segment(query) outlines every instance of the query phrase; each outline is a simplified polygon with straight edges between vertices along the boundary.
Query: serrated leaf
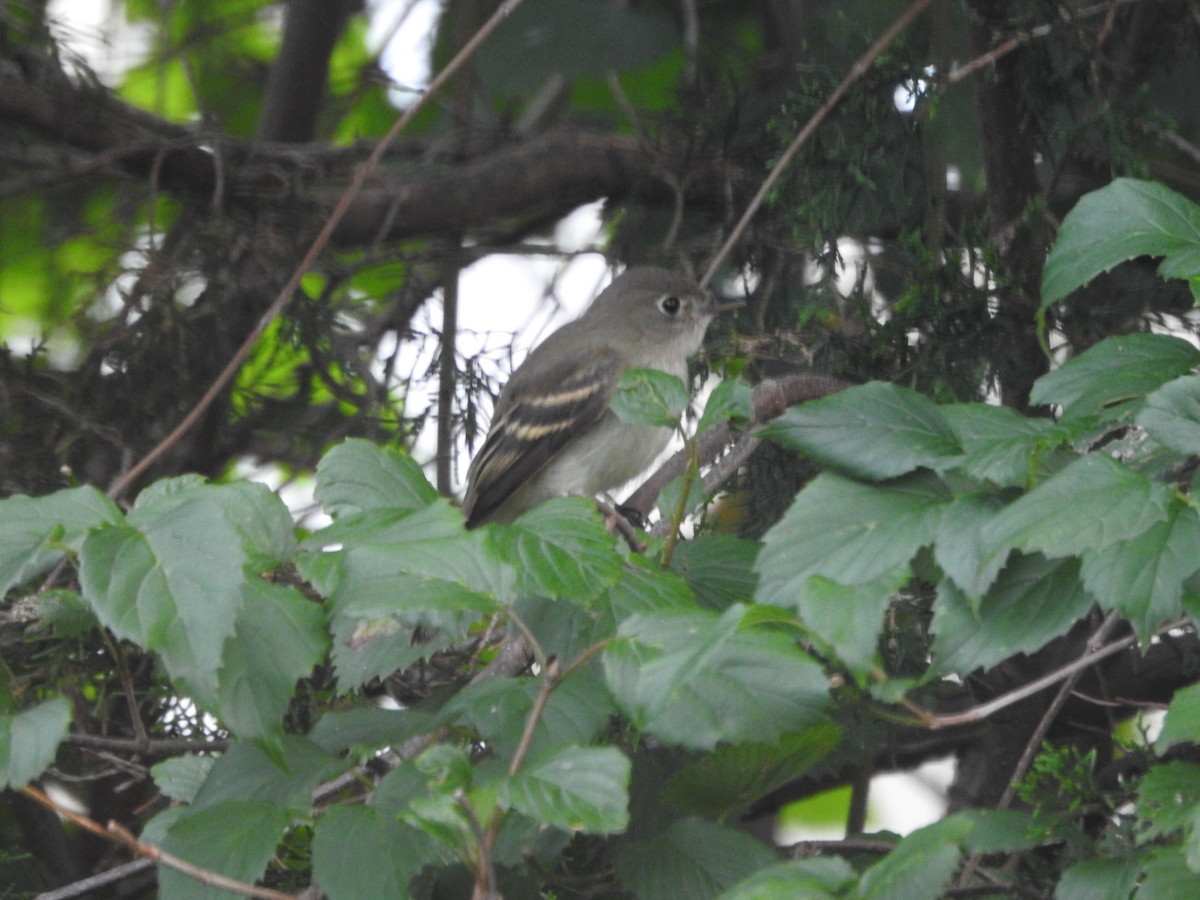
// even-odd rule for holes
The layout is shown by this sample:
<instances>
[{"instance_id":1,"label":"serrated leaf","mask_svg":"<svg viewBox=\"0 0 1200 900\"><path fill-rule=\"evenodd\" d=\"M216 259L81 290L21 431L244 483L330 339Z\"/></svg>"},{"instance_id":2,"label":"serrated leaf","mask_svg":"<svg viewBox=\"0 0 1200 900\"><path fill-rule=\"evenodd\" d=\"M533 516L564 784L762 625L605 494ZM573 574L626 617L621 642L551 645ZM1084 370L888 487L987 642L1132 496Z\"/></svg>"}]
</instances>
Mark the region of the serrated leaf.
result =
<instances>
[{"instance_id":1,"label":"serrated leaf","mask_svg":"<svg viewBox=\"0 0 1200 900\"><path fill-rule=\"evenodd\" d=\"M760 578L756 594L757 601L792 608L802 597L811 576L818 575L842 585L866 584L909 562L919 549L933 541L942 508L950 499L950 494L937 478L924 472L879 485L859 483L832 473L822 473L800 492L783 518L766 533L756 567Z\"/></svg>"},{"instance_id":2,"label":"serrated leaf","mask_svg":"<svg viewBox=\"0 0 1200 900\"><path fill-rule=\"evenodd\" d=\"M1137 859L1114 859L1095 857L1077 863L1064 871L1055 890L1055 900L1129 900L1136 885L1141 866Z\"/></svg>"},{"instance_id":3,"label":"serrated leaf","mask_svg":"<svg viewBox=\"0 0 1200 900\"><path fill-rule=\"evenodd\" d=\"M243 484L208 486L191 477L158 482L141 494L124 525L105 525L90 532L80 551L81 592L103 624L117 635L158 653L171 676L181 680L197 701L211 708L216 702L218 673L225 641L233 632L249 586L261 581L260 570L283 563L294 551L291 519L281 501L262 485Z\"/></svg>"},{"instance_id":4,"label":"serrated leaf","mask_svg":"<svg viewBox=\"0 0 1200 900\"><path fill-rule=\"evenodd\" d=\"M335 518L371 509L420 509L437 499L437 491L429 482L418 464L407 454L360 439L348 439L327 452L317 466L315 496L329 515Z\"/></svg>"},{"instance_id":5,"label":"serrated leaf","mask_svg":"<svg viewBox=\"0 0 1200 900\"><path fill-rule=\"evenodd\" d=\"M214 710L232 733L244 738L273 738L281 733L282 721L295 690L296 682L309 674L324 657L329 645L324 610L294 589L259 580L248 582L234 634L225 642Z\"/></svg>"},{"instance_id":6,"label":"serrated leaf","mask_svg":"<svg viewBox=\"0 0 1200 900\"><path fill-rule=\"evenodd\" d=\"M158 481L140 493L127 519L128 523L144 531L163 530L178 526L182 519L198 510L212 509L219 512L252 566L263 569L274 567L291 559L297 549L291 514L280 498L262 483L249 482L211 485L192 475Z\"/></svg>"},{"instance_id":7,"label":"serrated leaf","mask_svg":"<svg viewBox=\"0 0 1200 900\"><path fill-rule=\"evenodd\" d=\"M291 820L291 816L284 810L260 800L232 800L205 808L190 808L184 811L169 829L163 842L164 850L194 865L244 882L253 883L261 876ZM159 889L162 896L178 900L228 900L229 894L221 889L205 885L190 876L164 866L159 871Z\"/></svg>"},{"instance_id":8,"label":"serrated leaf","mask_svg":"<svg viewBox=\"0 0 1200 900\"><path fill-rule=\"evenodd\" d=\"M161 761L150 768L156 786L167 797L187 803L191 803L208 776L216 761L216 757L191 755L171 758Z\"/></svg>"},{"instance_id":9,"label":"serrated leaf","mask_svg":"<svg viewBox=\"0 0 1200 900\"><path fill-rule=\"evenodd\" d=\"M1065 632L1092 607L1094 599L1082 586L1077 558L1051 559L1035 554L1013 557L981 600L975 603L952 582L944 581L938 586L932 629L934 633L933 657L935 672L965 674L980 668L987 669L1018 653L1032 653Z\"/></svg>"},{"instance_id":10,"label":"serrated leaf","mask_svg":"<svg viewBox=\"0 0 1200 900\"><path fill-rule=\"evenodd\" d=\"M1011 547L1058 557L1103 550L1121 541L1137 537L1155 524L1167 518L1172 496L1170 486L1155 482L1102 454L1096 453L1082 457L1002 510L983 530L983 541L992 553L1002 553Z\"/></svg>"},{"instance_id":11,"label":"serrated leaf","mask_svg":"<svg viewBox=\"0 0 1200 900\"><path fill-rule=\"evenodd\" d=\"M66 738L72 715L71 705L65 698L57 697L15 714L0 713L0 788L20 789L37 777L54 761L59 744Z\"/></svg>"},{"instance_id":12,"label":"serrated leaf","mask_svg":"<svg viewBox=\"0 0 1200 900\"><path fill-rule=\"evenodd\" d=\"M107 524L118 524L124 516L114 502L89 485L34 498L20 495L0 500L0 597L12 587L26 582L47 569L62 557L64 546L78 547L88 530ZM60 546L48 546L51 541Z\"/></svg>"},{"instance_id":13,"label":"serrated leaf","mask_svg":"<svg viewBox=\"0 0 1200 900\"><path fill-rule=\"evenodd\" d=\"M801 620L822 649L844 662L853 674L862 679L878 662L878 640L884 626L884 614L890 598L909 580L911 572L908 564L903 564L871 581L852 585L844 585L818 575L811 576L793 606L797 611Z\"/></svg>"},{"instance_id":14,"label":"serrated leaf","mask_svg":"<svg viewBox=\"0 0 1200 900\"><path fill-rule=\"evenodd\" d=\"M628 823L628 794L630 767L629 759L614 747L592 748L570 746L526 764L514 775L508 776L499 783L497 796L502 806L515 809L536 820L570 832L580 831L596 834L611 834L623 831Z\"/></svg>"},{"instance_id":15,"label":"serrated leaf","mask_svg":"<svg viewBox=\"0 0 1200 900\"><path fill-rule=\"evenodd\" d=\"M970 830L969 824L953 816L913 832L900 841L888 855L872 865L864 872L860 882L860 889L864 900L938 900L957 868L962 854L961 841Z\"/></svg>"},{"instance_id":16,"label":"serrated leaf","mask_svg":"<svg viewBox=\"0 0 1200 900\"><path fill-rule=\"evenodd\" d=\"M199 701L211 706L217 693L217 678L224 643L234 629L243 598L245 557L218 510L182 509L177 521L146 532L127 526L109 526L94 532L85 540L81 553L81 590L102 623L118 636L159 654L171 676L182 681ZM193 533L206 533L206 541L193 540Z\"/></svg>"},{"instance_id":17,"label":"serrated leaf","mask_svg":"<svg viewBox=\"0 0 1200 900\"><path fill-rule=\"evenodd\" d=\"M313 841L313 879L330 900L365 900L369 898L397 898L409 896L408 884L427 862L435 861L426 835L382 812L373 805L359 806L332 806L316 823Z\"/></svg>"},{"instance_id":18,"label":"serrated leaf","mask_svg":"<svg viewBox=\"0 0 1200 900\"><path fill-rule=\"evenodd\" d=\"M846 889L857 880L857 873L847 861L837 855L777 863L760 870L720 895L718 900L780 900L785 897L818 900L843 896Z\"/></svg>"},{"instance_id":19,"label":"serrated leaf","mask_svg":"<svg viewBox=\"0 0 1200 900\"><path fill-rule=\"evenodd\" d=\"M753 419L753 389L748 385L732 379L720 381L710 394L696 428L696 435L702 434L718 424L729 422L735 425L745 425Z\"/></svg>"},{"instance_id":20,"label":"serrated leaf","mask_svg":"<svg viewBox=\"0 0 1200 900\"><path fill-rule=\"evenodd\" d=\"M943 511L938 524L934 549L934 560L969 598L979 598L994 581L1005 561L1003 554L988 554L982 536L982 530L1003 507L1003 500L995 494L969 494L956 497Z\"/></svg>"},{"instance_id":21,"label":"serrated leaf","mask_svg":"<svg viewBox=\"0 0 1200 900\"><path fill-rule=\"evenodd\" d=\"M615 618L619 621L637 613L651 613L669 610L691 610L696 602L694 591L688 582L676 572L659 568L656 563L650 561L641 556L632 556L626 559L619 580L609 588L605 599ZM677 552L682 548L682 544L677 547Z\"/></svg>"},{"instance_id":22,"label":"serrated leaf","mask_svg":"<svg viewBox=\"0 0 1200 900\"><path fill-rule=\"evenodd\" d=\"M1196 864L1187 854L1187 848L1176 846L1167 846L1159 849L1145 863L1138 883L1136 897L1140 900L1191 900L1196 891L1198 873Z\"/></svg>"},{"instance_id":23,"label":"serrated leaf","mask_svg":"<svg viewBox=\"0 0 1200 900\"><path fill-rule=\"evenodd\" d=\"M1160 734L1156 740L1155 746L1159 753L1164 753L1173 746L1180 743L1200 743L1200 684L1194 684L1177 690L1171 699Z\"/></svg>"},{"instance_id":24,"label":"serrated leaf","mask_svg":"<svg viewBox=\"0 0 1200 900\"><path fill-rule=\"evenodd\" d=\"M1102 551L1090 551L1083 554L1081 571L1083 582L1105 609L1116 609L1130 622L1141 640L1148 642L1160 625L1183 614L1181 600L1184 581L1200 568L1200 518L1193 507L1185 507L1180 503L1173 508L1165 521L1157 522L1132 539L1117 542Z\"/></svg>"},{"instance_id":25,"label":"serrated leaf","mask_svg":"<svg viewBox=\"0 0 1200 900\"><path fill-rule=\"evenodd\" d=\"M496 544L506 561L516 569L518 580L517 592L537 593L548 597L569 599L576 603L587 604L617 582L621 575L622 559L615 549L615 538L606 530L593 502L582 498L554 498L540 505L519 517L510 527L498 527L494 532Z\"/></svg>"},{"instance_id":26,"label":"serrated leaf","mask_svg":"<svg viewBox=\"0 0 1200 900\"><path fill-rule=\"evenodd\" d=\"M464 530L460 514L445 501L438 501L418 510L375 510L343 517L338 523L311 536L304 546L318 548L341 544L341 550L302 554L296 561L300 571L329 601L337 615L360 620L382 619L392 615L412 617L412 621L434 622L455 612L482 613L499 610L502 598L508 598L515 575L497 552L490 530Z\"/></svg>"},{"instance_id":27,"label":"serrated leaf","mask_svg":"<svg viewBox=\"0 0 1200 900\"><path fill-rule=\"evenodd\" d=\"M258 743L235 741L213 766L207 778L196 794L193 808L219 807L238 801L256 801L295 815L306 815L311 807L311 791L320 784L345 770L349 764L327 754L305 738L287 735L282 737L279 754L270 754Z\"/></svg>"},{"instance_id":28,"label":"serrated leaf","mask_svg":"<svg viewBox=\"0 0 1200 900\"><path fill-rule=\"evenodd\" d=\"M698 601L709 608L721 610L734 603L746 603L753 599L758 581L754 566L759 550L758 543L729 535L705 534L677 544L671 562L672 569L681 574L692 588Z\"/></svg>"},{"instance_id":29,"label":"serrated leaf","mask_svg":"<svg viewBox=\"0 0 1200 900\"><path fill-rule=\"evenodd\" d=\"M705 612L633 616L621 625L618 639L604 650L604 672L617 703L637 726L664 742L709 750L720 741L766 741L788 732L795 732L822 720L829 701L825 677L818 666L781 633L758 627L747 628L740 625L746 607L734 606L720 616Z\"/></svg>"},{"instance_id":30,"label":"serrated leaf","mask_svg":"<svg viewBox=\"0 0 1200 900\"><path fill-rule=\"evenodd\" d=\"M795 734L786 734L771 743L722 744L702 758L683 767L670 778L664 796L676 809L712 818L722 818L745 808L771 791L807 772L812 766L829 755L841 743L841 730L831 722L822 722Z\"/></svg>"},{"instance_id":31,"label":"serrated leaf","mask_svg":"<svg viewBox=\"0 0 1200 900\"><path fill-rule=\"evenodd\" d=\"M372 750L397 745L415 736L433 731L440 723L439 718L420 710L400 710L376 708L345 709L326 712L308 734L308 739L326 753L337 754L349 749Z\"/></svg>"},{"instance_id":32,"label":"serrated leaf","mask_svg":"<svg viewBox=\"0 0 1200 900\"><path fill-rule=\"evenodd\" d=\"M1151 767L1142 780L1138 791L1137 812L1145 832L1144 840L1157 836L1166 836L1176 831L1190 832L1195 824L1197 815L1200 811L1200 766L1182 761L1174 761Z\"/></svg>"},{"instance_id":33,"label":"serrated leaf","mask_svg":"<svg viewBox=\"0 0 1200 900\"><path fill-rule=\"evenodd\" d=\"M865 870L859 887L865 900L938 900L957 867L963 853L1010 853L1037 845L1042 838L1028 812L980 809L960 812L913 832L902 839L889 854Z\"/></svg>"},{"instance_id":34,"label":"serrated leaf","mask_svg":"<svg viewBox=\"0 0 1200 900\"><path fill-rule=\"evenodd\" d=\"M1037 452L1053 445L1060 430L1050 420L1024 416L1009 408L980 403L946 405L939 408L967 454L960 460L961 468L973 477L999 485L1024 485L1031 479L1031 458Z\"/></svg>"},{"instance_id":35,"label":"serrated leaf","mask_svg":"<svg viewBox=\"0 0 1200 900\"><path fill-rule=\"evenodd\" d=\"M1135 420L1159 444L1185 454L1200 454L1200 376L1188 375L1166 383L1148 396L1144 405Z\"/></svg>"},{"instance_id":36,"label":"serrated leaf","mask_svg":"<svg viewBox=\"0 0 1200 900\"><path fill-rule=\"evenodd\" d=\"M1057 404L1063 407L1065 417L1076 418L1093 414L1102 408L1125 401L1138 400L1200 364L1200 351L1183 339L1157 334L1134 333L1107 338L1067 361L1062 367L1039 378L1032 387L1030 398L1033 404Z\"/></svg>"},{"instance_id":37,"label":"serrated leaf","mask_svg":"<svg viewBox=\"0 0 1200 900\"><path fill-rule=\"evenodd\" d=\"M1047 257L1042 284L1042 309L1047 307L1119 263L1140 256L1165 257L1158 269L1162 277L1192 279L1200 270L1200 207L1187 198L1157 183L1127 178L1118 178L1105 187L1085 195L1064 218L1054 246Z\"/></svg>"},{"instance_id":38,"label":"serrated leaf","mask_svg":"<svg viewBox=\"0 0 1200 900\"><path fill-rule=\"evenodd\" d=\"M676 376L657 370L636 368L628 370L623 374L609 405L623 423L634 425L674 428L679 423L680 417L690 402L690 394L684 382Z\"/></svg>"},{"instance_id":39,"label":"serrated leaf","mask_svg":"<svg viewBox=\"0 0 1200 900\"><path fill-rule=\"evenodd\" d=\"M880 481L897 477L922 467L941 469L962 455L962 448L949 424L933 402L917 392L888 383L870 382L790 409L762 429L760 435L797 451L829 468L842 471L862 479Z\"/></svg>"},{"instance_id":40,"label":"serrated leaf","mask_svg":"<svg viewBox=\"0 0 1200 900\"><path fill-rule=\"evenodd\" d=\"M621 842L615 855L614 867L618 881L639 900L703 900L715 897L759 869L774 863L776 858L772 850L746 833L702 819L690 817L671 822L665 829L649 837Z\"/></svg>"}]
</instances>

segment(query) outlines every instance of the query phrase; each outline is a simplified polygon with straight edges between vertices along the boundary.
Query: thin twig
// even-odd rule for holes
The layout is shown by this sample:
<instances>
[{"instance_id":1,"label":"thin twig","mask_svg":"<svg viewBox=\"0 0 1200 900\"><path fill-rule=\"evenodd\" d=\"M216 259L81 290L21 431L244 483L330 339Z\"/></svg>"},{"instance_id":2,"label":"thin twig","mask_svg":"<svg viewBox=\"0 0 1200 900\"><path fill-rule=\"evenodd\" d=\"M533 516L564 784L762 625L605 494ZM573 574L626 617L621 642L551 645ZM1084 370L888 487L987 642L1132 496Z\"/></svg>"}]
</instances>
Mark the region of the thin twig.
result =
<instances>
[{"instance_id":1,"label":"thin twig","mask_svg":"<svg viewBox=\"0 0 1200 900\"><path fill-rule=\"evenodd\" d=\"M218 738L210 740L199 740L187 738L149 738L146 743L136 738L119 738L79 733L67 734L65 742L91 749L108 751L116 753L140 753L147 757L153 758L175 756L196 753L220 753L228 749L231 743L228 739Z\"/></svg>"},{"instance_id":2,"label":"thin twig","mask_svg":"<svg viewBox=\"0 0 1200 900\"><path fill-rule=\"evenodd\" d=\"M466 43L444 68L433 78L425 91L397 120L358 169L303 258L277 296L202 397L176 427L146 455L114 482L106 494L115 500L132 486L137 479L175 445L196 423L236 374L264 332L287 305L300 284L302 277L315 263L387 149L436 93L456 74L500 24L521 4L524 0L504 0L495 12Z\"/></svg>"},{"instance_id":3,"label":"thin twig","mask_svg":"<svg viewBox=\"0 0 1200 900\"><path fill-rule=\"evenodd\" d=\"M930 729L939 729L982 721L999 711L1056 684L1076 672L1087 668L1138 643L1138 636L1131 634L1093 651L1090 647L1077 659L1023 686L970 709L948 714L936 714L918 707L910 701L905 701L904 705L919 718L921 724ZM1155 632L1156 637L1185 626L1186 620L1165 624Z\"/></svg>"},{"instance_id":4,"label":"thin twig","mask_svg":"<svg viewBox=\"0 0 1200 900\"><path fill-rule=\"evenodd\" d=\"M20 791L33 800L91 833L128 848L142 857L180 872L206 885L219 888L249 897L260 898L264 900L296 900L293 895L245 883L194 865L161 849L157 846L140 841L132 833L115 821L110 821L107 827L82 814L56 803L40 790L28 784Z\"/></svg>"},{"instance_id":5,"label":"thin twig","mask_svg":"<svg viewBox=\"0 0 1200 900\"><path fill-rule=\"evenodd\" d=\"M136 739L139 745L138 752L145 755L150 745L150 739L143 722L136 698L136 693L127 659L118 642L111 637L107 629L102 627L100 631L102 638L117 666L120 681Z\"/></svg>"},{"instance_id":6,"label":"thin twig","mask_svg":"<svg viewBox=\"0 0 1200 900\"><path fill-rule=\"evenodd\" d=\"M1065 677L1054 698L1048 706L1027 741L1024 749L995 808L1003 810L1008 808L1016 794L1017 789L1029 768L1046 734L1072 693L1083 672L1083 668L1078 668ZM1116 609L1110 611L1101 624L1087 641L1082 658L1087 658L1102 647L1104 641L1119 621ZM957 888L966 888L972 879L983 855L977 852L966 860L957 882Z\"/></svg>"},{"instance_id":7,"label":"thin twig","mask_svg":"<svg viewBox=\"0 0 1200 900\"><path fill-rule=\"evenodd\" d=\"M932 0L915 0L853 65L848 73L817 111L813 114L777 161L748 205L742 216L710 263L700 282L700 287L707 287L746 229L749 223L787 167L815 130L841 101L849 90L870 68L876 59L911 23L929 4Z\"/></svg>"},{"instance_id":8,"label":"thin twig","mask_svg":"<svg viewBox=\"0 0 1200 900\"><path fill-rule=\"evenodd\" d=\"M35 900L69 900L98 890L146 871L154 866L154 861L147 858L139 858L56 889L36 895Z\"/></svg>"}]
</instances>

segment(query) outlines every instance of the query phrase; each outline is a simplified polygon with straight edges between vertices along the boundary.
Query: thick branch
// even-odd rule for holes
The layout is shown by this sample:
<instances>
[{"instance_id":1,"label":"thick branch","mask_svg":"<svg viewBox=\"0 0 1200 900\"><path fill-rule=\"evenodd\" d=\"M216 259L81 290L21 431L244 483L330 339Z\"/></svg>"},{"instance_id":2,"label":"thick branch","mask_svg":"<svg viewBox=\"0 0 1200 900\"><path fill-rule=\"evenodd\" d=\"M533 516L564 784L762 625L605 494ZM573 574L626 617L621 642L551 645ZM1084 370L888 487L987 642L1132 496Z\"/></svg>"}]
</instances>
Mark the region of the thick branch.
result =
<instances>
[{"instance_id":1,"label":"thick branch","mask_svg":"<svg viewBox=\"0 0 1200 900\"><path fill-rule=\"evenodd\" d=\"M725 204L731 184L737 189L745 179L729 171L722 160L686 163L665 147L649 148L637 137L562 127L525 140L497 138L450 158L434 155L427 146L412 143L385 158L385 164L357 197L334 236L335 243L351 247L373 241L476 233L489 227L539 225L595 199L630 196L653 202L675 199L662 173L672 169L676 181L688 184L688 205ZM12 67L0 70L0 124L23 127L77 151L104 156L107 164L128 177L155 180L157 187L181 198L216 204L243 203L259 209L293 210L298 204L319 215L333 207L361 154L332 152L325 145L250 145L170 123L123 103L94 85L73 83L60 72L45 69L33 80Z\"/></svg>"}]
</instances>

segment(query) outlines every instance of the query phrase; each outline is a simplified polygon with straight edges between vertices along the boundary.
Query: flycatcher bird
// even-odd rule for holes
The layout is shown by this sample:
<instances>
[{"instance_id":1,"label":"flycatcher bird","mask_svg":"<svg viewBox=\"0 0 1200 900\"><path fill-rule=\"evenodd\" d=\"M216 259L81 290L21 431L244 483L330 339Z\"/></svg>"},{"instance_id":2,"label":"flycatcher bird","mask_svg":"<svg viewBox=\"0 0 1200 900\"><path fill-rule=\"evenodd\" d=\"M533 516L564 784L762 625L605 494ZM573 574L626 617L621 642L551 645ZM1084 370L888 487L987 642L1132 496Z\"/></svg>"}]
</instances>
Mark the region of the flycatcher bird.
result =
<instances>
[{"instance_id":1,"label":"flycatcher bird","mask_svg":"<svg viewBox=\"0 0 1200 900\"><path fill-rule=\"evenodd\" d=\"M700 348L709 322L717 313L741 304L718 304L691 279L658 267L630 268L608 285L581 316L548 336L515 371L499 395L488 435L470 467L463 507L469 529L489 521L509 522L548 498L571 494L595 495L626 483L650 466L670 441L672 428L624 424L608 405L625 371L635 368L659 370L687 380L687 358Z\"/></svg>"}]
</instances>

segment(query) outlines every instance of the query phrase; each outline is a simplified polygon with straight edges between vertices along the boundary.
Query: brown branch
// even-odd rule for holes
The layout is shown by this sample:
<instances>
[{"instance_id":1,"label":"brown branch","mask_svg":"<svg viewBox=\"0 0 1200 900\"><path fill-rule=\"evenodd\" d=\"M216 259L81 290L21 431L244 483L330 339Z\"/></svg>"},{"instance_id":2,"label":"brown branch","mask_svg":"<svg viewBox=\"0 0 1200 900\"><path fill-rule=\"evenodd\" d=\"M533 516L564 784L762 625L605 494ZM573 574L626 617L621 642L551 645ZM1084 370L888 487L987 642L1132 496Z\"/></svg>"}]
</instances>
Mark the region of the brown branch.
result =
<instances>
[{"instance_id":1,"label":"brown branch","mask_svg":"<svg viewBox=\"0 0 1200 900\"><path fill-rule=\"evenodd\" d=\"M151 738L145 743L138 739L118 738L78 733L67 735L66 742L85 748L120 753L141 754L147 758L155 758L182 755L193 753L218 753L227 750L231 742L226 739L215 739L206 741L184 738Z\"/></svg>"},{"instance_id":2,"label":"brown branch","mask_svg":"<svg viewBox=\"0 0 1200 900\"><path fill-rule=\"evenodd\" d=\"M21 788L21 792L36 802L93 834L127 848L141 856L185 874L208 886L224 889L244 896L272 900L294 900L293 895L251 885L196 866L163 850L158 846L142 842L117 822L111 820L106 827L86 816L56 803L40 790L30 785Z\"/></svg>"},{"instance_id":3,"label":"brown branch","mask_svg":"<svg viewBox=\"0 0 1200 900\"><path fill-rule=\"evenodd\" d=\"M759 384L752 393L753 419L745 428L749 431L782 414L789 406L830 395L851 386L849 382L830 376L802 373ZM666 485L686 471L690 458L689 451L685 447L667 460L633 492L621 506L632 508L644 517L653 509L659 495ZM735 432L728 424L721 424L704 433L696 442L696 459L701 467L712 465L735 438ZM705 493L714 492L738 467L723 465L719 470L721 480L705 478ZM743 441L737 444L739 456L743 459L757 446Z\"/></svg>"},{"instance_id":4,"label":"brown branch","mask_svg":"<svg viewBox=\"0 0 1200 900\"><path fill-rule=\"evenodd\" d=\"M719 159L689 160L682 152L650 148L639 137L561 126L522 140L486 134L476 144L455 148L453 153L424 141L393 142L383 165L362 185L330 239L336 246L353 246L418 237L447 237L474 233L497 222L543 222L588 202L607 197L633 197L652 203L676 203L677 191L663 174L670 168L686 169L685 198L690 207L724 203L730 187L748 184L748 176ZM112 168L129 177L148 179L157 166L160 188L176 197L212 203L244 204L258 209L331 209L342 195L335 186L365 155L365 148L338 149L320 145L250 144L162 121L94 88L77 86L60 73L34 85L0 67L0 124L28 129L90 156L68 160L66 168L56 168L54 183ZM8 179L0 187L6 195L37 187L40 181Z\"/></svg>"},{"instance_id":5,"label":"brown branch","mask_svg":"<svg viewBox=\"0 0 1200 900\"><path fill-rule=\"evenodd\" d=\"M154 861L143 857L88 877L56 889L38 894L35 900L69 900L98 890L139 874L154 867Z\"/></svg>"}]
</instances>

